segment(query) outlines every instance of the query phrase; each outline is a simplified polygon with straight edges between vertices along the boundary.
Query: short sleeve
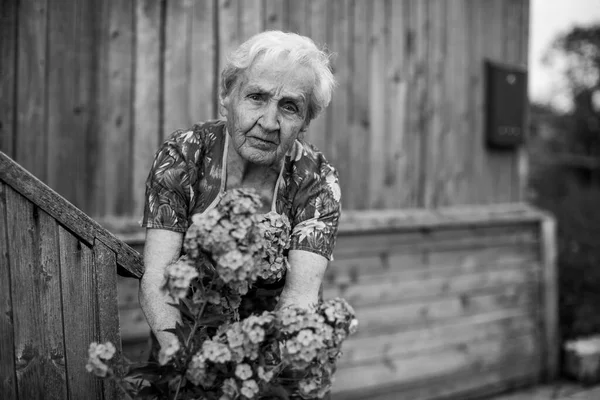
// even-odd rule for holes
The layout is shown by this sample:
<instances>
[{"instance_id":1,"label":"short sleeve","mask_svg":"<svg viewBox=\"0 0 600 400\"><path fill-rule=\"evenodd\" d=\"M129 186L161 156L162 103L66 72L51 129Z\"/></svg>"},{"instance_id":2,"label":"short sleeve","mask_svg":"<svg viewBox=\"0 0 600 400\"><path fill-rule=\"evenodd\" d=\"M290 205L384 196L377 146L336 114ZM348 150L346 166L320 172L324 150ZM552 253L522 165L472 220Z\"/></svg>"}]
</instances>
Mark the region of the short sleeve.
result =
<instances>
[{"instance_id":1,"label":"short sleeve","mask_svg":"<svg viewBox=\"0 0 600 400\"><path fill-rule=\"evenodd\" d=\"M181 132L175 132L168 140L164 142L157 152L146 181L144 214L141 223L142 227L164 229L179 232L186 232L188 225L190 183L190 170L181 143Z\"/></svg>"},{"instance_id":2,"label":"short sleeve","mask_svg":"<svg viewBox=\"0 0 600 400\"><path fill-rule=\"evenodd\" d=\"M304 179L296 196L294 217L293 219L290 249L309 251L320 255L331 261L337 235L339 219L341 208L341 193L338 178L337 171L325 161L320 166L318 172L310 173Z\"/></svg>"}]
</instances>

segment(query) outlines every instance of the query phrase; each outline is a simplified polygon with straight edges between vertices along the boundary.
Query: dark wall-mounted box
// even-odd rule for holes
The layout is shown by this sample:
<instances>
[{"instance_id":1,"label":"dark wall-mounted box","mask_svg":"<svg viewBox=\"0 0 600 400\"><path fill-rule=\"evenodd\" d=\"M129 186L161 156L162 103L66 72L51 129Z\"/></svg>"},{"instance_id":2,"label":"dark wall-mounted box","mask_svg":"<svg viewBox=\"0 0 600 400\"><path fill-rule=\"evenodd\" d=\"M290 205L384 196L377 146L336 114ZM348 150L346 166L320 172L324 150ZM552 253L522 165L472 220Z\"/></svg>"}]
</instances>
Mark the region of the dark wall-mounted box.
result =
<instances>
[{"instance_id":1,"label":"dark wall-mounted box","mask_svg":"<svg viewBox=\"0 0 600 400\"><path fill-rule=\"evenodd\" d=\"M502 149L514 149L523 143L525 138L525 121L528 104L527 89L527 70L521 67L503 64L486 59L485 64L485 88L486 122L485 127L486 143L489 148Z\"/></svg>"}]
</instances>

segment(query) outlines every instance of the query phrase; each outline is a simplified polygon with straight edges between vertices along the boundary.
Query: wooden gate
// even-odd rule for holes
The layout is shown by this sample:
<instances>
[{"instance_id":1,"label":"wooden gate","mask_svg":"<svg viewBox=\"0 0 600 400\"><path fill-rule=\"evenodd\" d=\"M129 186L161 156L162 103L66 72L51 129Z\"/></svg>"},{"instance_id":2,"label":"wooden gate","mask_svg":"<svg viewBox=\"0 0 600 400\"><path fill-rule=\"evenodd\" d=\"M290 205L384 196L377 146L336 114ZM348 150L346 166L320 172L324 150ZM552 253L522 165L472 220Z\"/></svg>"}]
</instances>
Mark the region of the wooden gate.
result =
<instances>
[{"instance_id":1,"label":"wooden gate","mask_svg":"<svg viewBox=\"0 0 600 400\"><path fill-rule=\"evenodd\" d=\"M111 341L121 353L117 298L117 270L123 274L137 277L141 276L142 262L139 254L120 241L1 152L0 155L0 399L116 399L116 386L99 380L85 370L89 344L94 341Z\"/></svg>"}]
</instances>

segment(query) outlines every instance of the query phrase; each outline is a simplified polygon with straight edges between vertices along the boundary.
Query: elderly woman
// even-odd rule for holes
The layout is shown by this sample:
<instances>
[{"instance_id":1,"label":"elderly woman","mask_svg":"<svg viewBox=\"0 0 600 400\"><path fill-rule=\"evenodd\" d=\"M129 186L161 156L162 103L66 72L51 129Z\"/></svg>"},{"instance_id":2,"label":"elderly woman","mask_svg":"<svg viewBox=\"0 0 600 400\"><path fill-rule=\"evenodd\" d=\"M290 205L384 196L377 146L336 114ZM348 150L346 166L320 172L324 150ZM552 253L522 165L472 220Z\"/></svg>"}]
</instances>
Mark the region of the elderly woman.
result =
<instances>
[{"instance_id":1,"label":"elderly woman","mask_svg":"<svg viewBox=\"0 0 600 400\"><path fill-rule=\"evenodd\" d=\"M146 204L142 225L147 228L144 258L145 269L140 288L140 302L153 333L161 346L167 345L172 337L165 329L173 328L180 317L175 309L167 304L173 300L161 290L166 266L179 258L185 233L194 214L205 212L215 206L220 194L233 188L254 188L262 198L262 212L275 211L288 217L292 227L288 259L290 267L279 286L278 307L293 305L309 308L318 301L320 285L334 246L340 211L340 192L336 171L316 148L301 139L309 124L329 104L335 82L330 69L328 56L307 37L270 30L254 36L235 50L221 75L220 112L224 119L197 124L191 129L174 132L158 150L146 184Z\"/></svg>"}]
</instances>

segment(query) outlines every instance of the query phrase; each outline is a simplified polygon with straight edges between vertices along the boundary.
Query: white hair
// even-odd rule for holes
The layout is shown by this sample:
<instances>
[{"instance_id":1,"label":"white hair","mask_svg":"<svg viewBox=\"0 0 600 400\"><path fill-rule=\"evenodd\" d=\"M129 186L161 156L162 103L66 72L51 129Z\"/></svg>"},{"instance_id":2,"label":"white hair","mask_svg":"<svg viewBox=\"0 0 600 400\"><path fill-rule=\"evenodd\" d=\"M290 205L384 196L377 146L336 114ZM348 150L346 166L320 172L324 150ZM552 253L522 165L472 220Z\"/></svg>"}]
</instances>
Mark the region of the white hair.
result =
<instances>
[{"instance_id":1,"label":"white hair","mask_svg":"<svg viewBox=\"0 0 600 400\"><path fill-rule=\"evenodd\" d=\"M253 36L231 53L221 75L221 98L227 97L235 86L240 75L251 66L258 56L262 56L265 61L274 61L283 55L294 65L301 65L311 68L315 76L315 83L310 98L307 116L307 121L314 119L328 106L331 100L333 89L336 84L330 65L330 55L324 50L319 49L310 38L293 33L286 33L279 31L266 31Z\"/></svg>"}]
</instances>

